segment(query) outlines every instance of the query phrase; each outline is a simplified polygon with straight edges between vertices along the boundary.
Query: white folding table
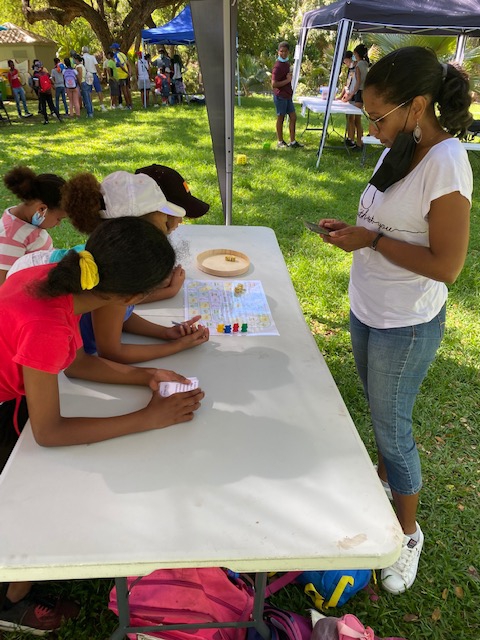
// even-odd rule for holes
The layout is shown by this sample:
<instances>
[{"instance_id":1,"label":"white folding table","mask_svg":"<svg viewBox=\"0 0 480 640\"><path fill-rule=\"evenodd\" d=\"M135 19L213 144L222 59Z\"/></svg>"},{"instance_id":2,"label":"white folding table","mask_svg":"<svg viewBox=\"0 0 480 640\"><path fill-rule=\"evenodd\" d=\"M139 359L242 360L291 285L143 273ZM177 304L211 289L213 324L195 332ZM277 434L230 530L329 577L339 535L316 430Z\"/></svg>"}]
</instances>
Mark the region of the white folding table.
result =
<instances>
[{"instance_id":1,"label":"white folding table","mask_svg":"<svg viewBox=\"0 0 480 640\"><path fill-rule=\"evenodd\" d=\"M390 565L399 556L403 533L334 381L305 322L273 231L262 227L183 225L174 234L179 258L190 278L215 279L197 270L195 256L206 249L223 248L245 252L252 261L248 273L238 278L261 280L280 336L222 335L197 348L155 362L157 366L199 378L206 397L192 422L86 446L40 448L34 441L28 423L0 478L0 581L68 579L144 575L158 568L216 566L252 572L328 569L380 568ZM151 392L143 388L96 384L61 377L61 407L64 415L107 416L137 410L147 403ZM182 291L174 299L137 308L144 316L160 323L183 320L184 303ZM128 626L128 610L124 613L113 639L123 638ZM257 614L264 602L259 594ZM121 591L126 582L116 581Z\"/></svg>"}]
</instances>

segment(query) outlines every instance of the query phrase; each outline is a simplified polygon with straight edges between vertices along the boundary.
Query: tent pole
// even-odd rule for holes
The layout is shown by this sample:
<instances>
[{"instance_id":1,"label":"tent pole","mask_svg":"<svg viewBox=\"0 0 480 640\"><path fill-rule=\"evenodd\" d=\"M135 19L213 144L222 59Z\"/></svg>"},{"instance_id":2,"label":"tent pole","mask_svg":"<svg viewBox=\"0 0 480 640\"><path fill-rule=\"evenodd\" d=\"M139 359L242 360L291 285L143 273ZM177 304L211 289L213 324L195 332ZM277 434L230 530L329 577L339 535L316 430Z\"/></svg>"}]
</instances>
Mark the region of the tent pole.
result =
<instances>
[{"instance_id":1,"label":"tent pole","mask_svg":"<svg viewBox=\"0 0 480 640\"><path fill-rule=\"evenodd\" d=\"M462 34L457 37L456 49L453 61L456 63L462 65L465 53L466 39L466 34Z\"/></svg>"},{"instance_id":2,"label":"tent pole","mask_svg":"<svg viewBox=\"0 0 480 640\"><path fill-rule=\"evenodd\" d=\"M317 155L316 167L318 168L325 144L327 136L328 125L331 111L331 107L335 94L338 79L340 75L343 59L343 55L352 32L353 26L353 21L342 19L339 23L332 67L329 82L329 89L325 113L324 116L323 128Z\"/></svg>"},{"instance_id":3,"label":"tent pole","mask_svg":"<svg viewBox=\"0 0 480 640\"><path fill-rule=\"evenodd\" d=\"M239 58L238 47L239 49L238 33L236 36L236 62L237 84L237 90L238 102L238 106L241 106L241 90L240 79Z\"/></svg>"},{"instance_id":4,"label":"tent pole","mask_svg":"<svg viewBox=\"0 0 480 640\"><path fill-rule=\"evenodd\" d=\"M295 48L294 57L294 64L292 84L294 94L299 80L301 64L304 50L309 30L302 27L300 31L299 39L297 44Z\"/></svg>"},{"instance_id":5,"label":"tent pole","mask_svg":"<svg viewBox=\"0 0 480 640\"><path fill-rule=\"evenodd\" d=\"M224 71L224 88L225 122L226 180L225 191L225 223L227 226L232 224L232 205L233 183L233 120L232 116L233 110L233 92L232 63L231 20L231 13L230 0L223 0L223 17Z\"/></svg>"}]
</instances>

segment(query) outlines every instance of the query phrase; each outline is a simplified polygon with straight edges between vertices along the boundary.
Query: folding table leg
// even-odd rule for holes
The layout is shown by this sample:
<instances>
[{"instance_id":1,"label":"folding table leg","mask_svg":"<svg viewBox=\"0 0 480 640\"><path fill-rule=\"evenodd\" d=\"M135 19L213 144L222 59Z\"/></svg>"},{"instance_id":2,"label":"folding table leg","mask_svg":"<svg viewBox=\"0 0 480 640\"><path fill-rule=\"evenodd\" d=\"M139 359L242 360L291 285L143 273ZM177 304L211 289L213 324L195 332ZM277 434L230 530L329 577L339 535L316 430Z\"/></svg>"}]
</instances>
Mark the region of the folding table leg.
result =
<instances>
[{"instance_id":1,"label":"folding table leg","mask_svg":"<svg viewBox=\"0 0 480 640\"><path fill-rule=\"evenodd\" d=\"M130 615L127 586L127 578L116 578L115 581L118 610L119 625L110 637L110 640L124 640L126 637L126 630L129 626L130 622Z\"/></svg>"},{"instance_id":2,"label":"folding table leg","mask_svg":"<svg viewBox=\"0 0 480 640\"><path fill-rule=\"evenodd\" d=\"M253 618L254 624L256 630L264 640L270 640L271 635L269 628L264 619L264 614L265 596L267 580L267 573L263 572L264 573L256 573L255 578L255 594L253 610Z\"/></svg>"}]
</instances>

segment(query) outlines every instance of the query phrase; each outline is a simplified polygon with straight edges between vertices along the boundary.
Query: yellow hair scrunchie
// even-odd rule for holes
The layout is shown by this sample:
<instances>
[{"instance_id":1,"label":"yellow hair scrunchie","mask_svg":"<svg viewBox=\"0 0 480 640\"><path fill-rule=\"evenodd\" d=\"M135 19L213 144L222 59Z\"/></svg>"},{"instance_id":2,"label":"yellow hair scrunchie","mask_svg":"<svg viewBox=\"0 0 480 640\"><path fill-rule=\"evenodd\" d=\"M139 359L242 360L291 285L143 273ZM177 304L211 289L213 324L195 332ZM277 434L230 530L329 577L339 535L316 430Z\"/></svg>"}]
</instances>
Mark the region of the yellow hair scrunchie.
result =
<instances>
[{"instance_id":1,"label":"yellow hair scrunchie","mask_svg":"<svg viewBox=\"0 0 480 640\"><path fill-rule=\"evenodd\" d=\"M81 286L82 290L92 290L99 282L99 276L98 269L93 256L89 251L84 250L79 252L80 262L79 260L81 276Z\"/></svg>"}]
</instances>

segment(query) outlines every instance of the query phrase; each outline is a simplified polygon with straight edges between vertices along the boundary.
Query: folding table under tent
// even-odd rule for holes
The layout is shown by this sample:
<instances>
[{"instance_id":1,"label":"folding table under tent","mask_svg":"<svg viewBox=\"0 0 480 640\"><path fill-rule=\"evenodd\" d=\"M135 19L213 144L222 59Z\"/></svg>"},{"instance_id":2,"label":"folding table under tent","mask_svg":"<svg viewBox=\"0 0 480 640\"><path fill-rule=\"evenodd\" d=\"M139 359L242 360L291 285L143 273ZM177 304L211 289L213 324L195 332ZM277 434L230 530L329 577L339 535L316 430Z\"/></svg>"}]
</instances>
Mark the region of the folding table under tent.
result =
<instances>
[{"instance_id":1,"label":"folding table under tent","mask_svg":"<svg viewBox=\"0 0 480 640\"><path fill-rule=\"evenodd\" d=\"M340 74L343 56L353 31L360 33L383 33L457 36L457 48L454 60L462 62L466 36L480 37L480 2L476 0L404 0L395 4L389 0L341 0L330 5L309 11L304 15L295 54L293 85L295 89L298 82L302 57L309 31L313 29L336 30L337 36L333 61L329 82L329 89L323 129L318 151L316 165L318 168L325 143L327 128L336 86Z\"/></svg>"},{"instance_id":2,"label":"folding table under tent","mask_svg":"<svg viewBox=\"0 0 480 640\"><path fill-rule=\"evenodd\" d=\"M236 0L191 0L190 8L195 37L194 40L202 72L210 130L225 221L228 226L232 221L233 150L235 75L234 69L236 56L237 4ZM150 38L149 43L154 44L154 40Z\"/></svg>"}]
</instances>

